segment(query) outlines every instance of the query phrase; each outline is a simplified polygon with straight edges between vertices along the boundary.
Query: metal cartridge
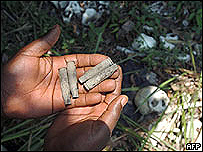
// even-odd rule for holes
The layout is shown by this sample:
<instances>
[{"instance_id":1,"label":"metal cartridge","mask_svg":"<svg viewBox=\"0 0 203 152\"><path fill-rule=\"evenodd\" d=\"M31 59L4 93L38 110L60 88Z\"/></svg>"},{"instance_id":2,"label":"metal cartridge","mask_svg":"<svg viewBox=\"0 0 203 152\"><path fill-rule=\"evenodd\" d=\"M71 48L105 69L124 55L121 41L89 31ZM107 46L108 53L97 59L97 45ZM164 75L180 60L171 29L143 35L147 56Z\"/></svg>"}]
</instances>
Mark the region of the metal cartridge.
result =
<instances>
[{"instance_id":1,"label":"metal cartridge","mask_svg":"<svg viewBox=\"0 0 203 152\"><path fill-rule=\"evenodd\" d=\"M66 67L62 67L64 68L60 68L59 71L58 69L59 73L60 84L62 92L62 96L64 100L65 106L69 104L71 104L70 93L69 83L67 74L67 70Z\"/></svg>"},{"instance_id":2,"label":"metal cartridge","mask_svg":"<svg viewBox=\"0 0 203 152\"><path fill-rule=\"evenodd\" d=\"M94 76L100 72L113 64L113 62L108 56L108 58L104 60L100 63L90 69L84 73L84 75L79 78L80 83L83 83L90 79Z\"/></svg>"},{"instance_id":3,"label":"metal cartridge","mask_svg":"<svg viewBox=\"0 0 203 152\"><path fill-rule=\"evenodd\" d=\"M114 64L109 67L98 73L93 77L86 82L84 83L84 87L88 90L92 89L94 87L104 80L111 76L118 68L119 67L115 64Z\"/></svg>"},{"instance_id":4,"label":"metal cartridge","mask_svg":"<svg viewBox=\"0 0 203 152\"><path fill-rule=\"evenodd\" d=\"M67 67L68 79L71 93L73 98L75 98L79 97L78 92L77 83L76 68L74 61L68 61L67 63L66 61Z\"/></svg>"}]
</instances>

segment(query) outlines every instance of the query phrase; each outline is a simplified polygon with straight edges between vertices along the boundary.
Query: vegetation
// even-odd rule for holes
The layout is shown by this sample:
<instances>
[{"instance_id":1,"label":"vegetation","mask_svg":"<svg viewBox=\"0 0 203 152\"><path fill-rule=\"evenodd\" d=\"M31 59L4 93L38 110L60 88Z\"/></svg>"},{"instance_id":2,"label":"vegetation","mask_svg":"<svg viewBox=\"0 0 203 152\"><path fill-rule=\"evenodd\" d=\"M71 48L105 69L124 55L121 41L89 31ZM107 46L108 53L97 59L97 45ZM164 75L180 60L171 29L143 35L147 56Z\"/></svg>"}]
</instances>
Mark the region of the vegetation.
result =
<instances>
[{"instance_id":1,"label":"vegetation","mask_svg":"<svg viewBox=\"0 0 203 152\"><path fill-rule=\"evenodd\" d=\"M149 13L149 7L153 2L149 1L145 2L137 1L112 1L110 5L111 14L103 17L96 23L91 23L89 27L85 27L76 19L69 23L63 23L59 14L55 12L55 9L50 2L42 1L1 1L1 44L2 64L4 64L17 53L19 49L48 32L55 24L59 24L61 28L61 36L56 44L45 56L55 55L60 56L65 54L86 53L100 53L111 57L113 61L120 65L130 60L139 65L149 70L159 71L161 85L158 86L168 92L171 101L169 105L175 105L176 108L172 109L166 116L164 111L150 131L148 130L127 116L122 113L121 118L125 120L128 125L124 126L119 119L116 129L117 133L113 136L109 147L105 148L109 150L184 150L186 143L195 142L194 135L194 123L191 128L189 136L186 135L187 131L187 121L202 118L200 113L196 119L197 111L200 111L199 107L194 106L186 109L184 107L187 102L187 93L191 97L189 102L192 103L202 102L198 94L202 88L202 48L202 32L202 1L169 1L164 3L169 11L167 15L160 15L157 13ZM46 132L55 116L54 115L37 119L19 120L21 119L9 119L5 118L1 119L1 144L9 150L14 150L25 151L29 150L34 151L43 150L44 137ZM128 48L136 37L141 33L145 33L153 38L158 42L155 47L147 49L133 50L137 53L130 55L115 49L118 45ZM175 133L172 126L168 131L166 138L158 140L161 146L154 146L149 138L156 138L154 133L157 125L164 119L168 119L175 118L176 112L179 116L174 123L180 123L181 129ZM161 35L165 37L167 33L173 33L179 36L179 40L169 41L177 46L171 50L165 48L159 38ZM122 33L122 25L130 20L135 23L135 27L128 33ZM123 95L128 91L137 91L140 86L134 86L122 89ZM189 87L184 86L184 81L192 79L193 85L192 92ZM189 54L191 60L187 61L177 59L180 54L184 56ZM154 28L152 31L146 31L142 26L147 25ZM175 139L172 140L170 133L174 134L175 138L180 138L178 147ZM123 75L136 74L136 71L129 71ZM179 89L174 89L174 85L182 83ZM185 19L189 25L186 26L182 24ZM139 53L144 53L144 56L139 56ZM177 112L181 108L181 113ZM172 12L169 8L173 8Z\"/></svg>"}]
</instances>

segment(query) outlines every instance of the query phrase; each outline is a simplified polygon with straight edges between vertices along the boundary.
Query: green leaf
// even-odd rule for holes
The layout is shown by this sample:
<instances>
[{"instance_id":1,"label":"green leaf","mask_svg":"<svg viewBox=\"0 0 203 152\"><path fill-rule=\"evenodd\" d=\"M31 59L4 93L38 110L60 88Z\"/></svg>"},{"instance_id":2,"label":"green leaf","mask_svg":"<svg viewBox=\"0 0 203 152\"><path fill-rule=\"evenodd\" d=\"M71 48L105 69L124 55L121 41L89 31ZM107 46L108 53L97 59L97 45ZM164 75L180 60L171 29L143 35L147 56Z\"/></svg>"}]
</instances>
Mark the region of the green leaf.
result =
<instances>
[{"instance_id":1,"label":"green leaf","mask_svg":"<svg viewBox=\"0 0 203 152\"><path fill-rule=\"evenodd\" d=\"M64 49L64 50L68 48L68 46L67 42L64 42L62 45L62 49ZM52 52L53 52L53 51L52 50Z\"/></svg>"},{"instance_id":2,"label":"green leaf","mask_svg":"<svg viewBox=\"0 0 203 152\"><path fill-rule=\"evenodd\" d=\"M96 45L95 52L94 52L95 54L98 50L99 45L102 40L102 34L104 33L100 33L98 37L98 39Z\"/></svg>"},{"instance_id":3,"label":"green leaf","mask_svg":"<svg viewBox=\"0 0 203 152\"><path fill-rule=\"evenodd\" d=\"M91 22L89 25L90 28L93 32L95 30L95 26L94 23Z\"/></svg>"},{"instance_id":4,"label":"green leaf","mask_svg":"<svg viewBox=\"0 0 203 152\"><path fill-rule=\"evenodd\" d=\"M27 130L29 129L25 129L26 131L23 130L16 133L11 134L7 135L2 138L1 139L1 143L4 142L14 139L24 136L29 135L32 130L33 133L42 129L46 129L46 128L50 127L50 124L45 124L47 125L41 126L36 128L31 130L32 129Z\"/></svg>"},{"instance_id":5,"label":"green leaf","mask_svg":"<svg viewBox=\"0 0 203 152\"><path fill-rule=\"evenodd\" d=\"M160 25L160 19L156 18L155 19L155 23L156 21L157 25Z\"/></svg>"},{"instance_id":6,"label":"green leaf","mask_svg":"<svg viewBox=\"0 0 203 152\"><path fill-rule=\"evenodd\" d=\"M188 18L188 20L192 20L194 18L195 14L194 12L190 14Z\"/></svg>"},{"instance_id":7,"label":"green leaf","mask_svg":"<svg viewBox=\"0 0 203 152\"><path fill-rule=\"evenodd\" d=\"M73 44L75 41L75 39L72 39L68 41L70 42L68 43Z\"/></svg>"},{"instance_id":8,"label":"green leaf","mask_svg":"<svg viewBox=\"0 0 203 152\"><path fill-rule=\"evenodd\" d=\"M51 51L57 56L61 56L61 54L54 50Z\"/></svg>"},{"instance_id":9,"label":"green leaf","mask_svg":"<svg viewBox=\"0 0 203 152\"><path fill-rule=\"evenodd\" d=\"M109 27L110 28L117 26L119 26L119 24L115 23L114 24L110 24Z\"/></svg>"},{"instance_id":10,"label":"green leaf","mask_svg":"<svg viewBox=\"0 0 203 152\"><path fill-rule=\"evenodd\" d=\"M180 8L181 10L182 3L180 2L177 7L176 12L179 12Z\"/></svg>"},{"instance_id":11,"label":"green leaf","mask_svg":"<svg viewBox=\"0 0 203 152\"><path fill-rule=\"evenodd\" d=\"M1 136L3 136L16 129L20 128L20 127L25 125L33 121L35 119L30 119L26 120L19 124L7 130L2 133L1 132Z\"/></svg>"},{"instance_id":12,"label":"green leaf","mask_svg":"<svg viewBox=\"0 0 203 152\"><path fill-rule=\"evenodd\" d=\"M174 77L173 77L166 81L160 84L159 87L162 88L164 87L173 81L178 77L176 76ZM180 77L186 74L187 73L182 73L180 76Z\"/></svg>"},{"instance_id":13,"label":"green leaf","mask_svg":"<svg viewBox=\"0 0 203 152\"><path fill-rule=\"evenodd\" d=\"M117 27L110 33L114 33L118 31L119 29L119 27Z\"/></svg>"},{"instance_id":14,"label":"green leaf","mask_svg":"<svg viewBox=\"0 0 203 152\"><path fill-rule=\"evenodd\" d=\"M199 28L202 28L202 9L199 9L196 16L196 21Z\"/></svg>"}]
</instances>

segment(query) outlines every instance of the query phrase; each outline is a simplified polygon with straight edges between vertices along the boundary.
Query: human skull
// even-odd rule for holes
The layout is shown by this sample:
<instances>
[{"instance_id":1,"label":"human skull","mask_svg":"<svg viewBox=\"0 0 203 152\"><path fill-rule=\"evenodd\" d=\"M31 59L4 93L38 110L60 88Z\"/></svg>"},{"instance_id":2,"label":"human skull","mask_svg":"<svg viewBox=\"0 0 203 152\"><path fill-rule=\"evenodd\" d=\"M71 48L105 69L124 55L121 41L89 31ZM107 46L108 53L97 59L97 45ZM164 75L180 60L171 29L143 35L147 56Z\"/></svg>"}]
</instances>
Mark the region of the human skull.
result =
<instances>
[{"instance_id":1,"label":"human skull","mask_svg":"<svg viewBox=\"0 0 203 152\"><path fill-rule=\"evenodd\" d=\"M162 113L166 108L168 104L169 100L168 96L167 95L164 91L159 89L158 87L154 86L147 86L138 91L134 100L135 105L139 108L139 112L144 115L154 112Z\"/></svg>"}]
</instances>

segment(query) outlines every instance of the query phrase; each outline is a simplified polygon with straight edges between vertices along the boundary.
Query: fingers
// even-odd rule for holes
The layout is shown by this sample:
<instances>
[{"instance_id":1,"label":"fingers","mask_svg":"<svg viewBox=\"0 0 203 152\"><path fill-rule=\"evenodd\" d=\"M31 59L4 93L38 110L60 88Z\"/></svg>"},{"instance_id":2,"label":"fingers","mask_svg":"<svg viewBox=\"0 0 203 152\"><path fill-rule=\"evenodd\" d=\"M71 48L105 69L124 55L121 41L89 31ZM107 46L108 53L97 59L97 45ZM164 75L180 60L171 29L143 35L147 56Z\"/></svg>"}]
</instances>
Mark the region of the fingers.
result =
<instances>
[{"instance_id":1,"label":"fingers","mask_svg":"<svg viewBox=\"0 0 203 152\"><path fill-rule=\"evenodd\" d=\"M78 79L88 70L94 66L98 64L107 58L109 57L104 55L98 54L73 54L71 55L66 55L60 58L60 59L64 58L63 59L64 62L59 61L57 62L61 62L59 66L55 69L58 69L66 66L66 62L64 61L74 61L76 65L77 70L76 68L77 77ZM102 85L102 83L97 86L89 91L88 92L98 92L99 89L99 92L109 92L114 90L117 86L119 87L121 86L116 84L116 86L115 86L115 82L108 84L105 81ZM108 78L113 80L118 79L118 81L121 81L122 77L122 74L120 66L119 65L119 70L116 70L113 74L113 75ZM83 84L79 84L79 93L87 93L87 91L82 85ZM111 89L109 86L111 85L114 85ZM120 89L115 89L118 90L119 90ZM59 60L58 58L57 60ZM108 89L110 88L110 90ZM116 91L118 92L120 91Z\"/></svg>"},{"instance_id":2,"label":"fingers","mask_svg":"<svg viewBox=\"0 0 203 152\"><path fill-rule=\"evenodd\" d=\"M78 79L87 71L93 67L88 67L90 66L86 67L78 68L76 69L77 73L77 77ZM116 70L110 78L113 79L117 78L119 74L119 70Z\"/></svg>"},{"instance_id":3,"label":"fingers","mask_svg":"<svg viewBox=\"0 0 203 152\"><path fill-rule=\"evenodd\" d=\"M112 132L120 116L120 113L125 104L128 102L128 97L124 95L120 95L120 96L114 99L109 105L106 111L100 116L98 120L104 121L106 123L110 130Z\"/></svg>"},{"instance_id":4,"label":"fingers","mask_svg":"<svg viewBox=\"0 0 203 152\"><path fill-rule=\"evenodd\" d=\"M116 70L113 74L112 76L111 76L107 79L102 82L92 89L88 91L87 91L82 84L78 83L79 93L97 92L110 92L115 90L117 86L115 79L117 79L118 78L120 74L120 70ZM83 75L85 71L88 71L86 70L90 69L90 67L87 67L83 68L78 68L77 71L77 77L79 80L79 77Z\"/></svg>"},{"instance_id":5,"label":"fingers","mask_svg":"<svg viewBox=\"0 0 203 152\"><path fill-rule=\"evenodd\" d=\"M84 88L84 85L78 84L79 92L79 94L89 93L93 93L98 92L102 93L114 91L116 87L116 83L115 80L111 79L106 79L108 80L105 80L96 86L92 89L88 91Z\"/></svg>"},{"instance_id":6,"label":"fingers","mask_svg":"<svg viewBox=\"0 0 203 152\"><path fill-rule=\"evenodd\" d=\"M60 35L60 29L59 25L55 25L51 31L47 34L41 38L38 39L32 42L26 46L22 49L20 49L22 50L18 53L21 54L29 56L39 57L43 55L45 53L50 49L53 47L53 46L57 41Z\"/></svg>"},{"instance_id":7,"label":"fingers","mask_svg":"<svg viewBox=\"0 0 203 152\"><path fill-rule=\"evenodd\" d=\"M94 93L98 92L103 93L109 93L106 96L105 102L108 104L115 98L120 95L121 91L122 74L122 70L120 66L118 66L119 68L110 78L105 80L92 89L88 91L84 88L84 86L79 83L78 82L79 93L85 94L86 93Z\"/></svg>"},{"instance_id":8,"label":"fingers","mask_svg":"<svg viewBox=\"0 0 203 152\"><path fill-rule=\"evenodd\" d=\"M115 87L114 91L106 95L105 102L106 104L110 104L114 99L120 95L121 91L121 87L122 83L121 85L122 81L122 70L120 66L118 66L119 68L119 73L120 73L118 77L114 80L115 82Z\"/></svg>"},{"instance_id":9,"label":"fingers","mask_svg":"<svg viewBox=\"0 0 203 152\"><path fill-rule=\"evenodd\" d=\"M77 69L79 67L81 67L94 66L98 64L107 58L109 57L104 55L98 54L74 54L72 55L65 55L64 57L66 61L74 61L76 64Z\"/></svg>"},{"instance_id":10,"label":"fingers","mask_svg":"<svg viewBox=\"0 0 203 152\"><path fill-rule=\"evenodd\" d=\"M72 104L67 106L69 107L67 108L80 107L89 106L100 103L101 102L103 101L101 100L105 100L101 97L103 96L99 93L90 93L88 94L80 94L79 98L73 99L71 100Z\"/></svg>"}]
</instances>

